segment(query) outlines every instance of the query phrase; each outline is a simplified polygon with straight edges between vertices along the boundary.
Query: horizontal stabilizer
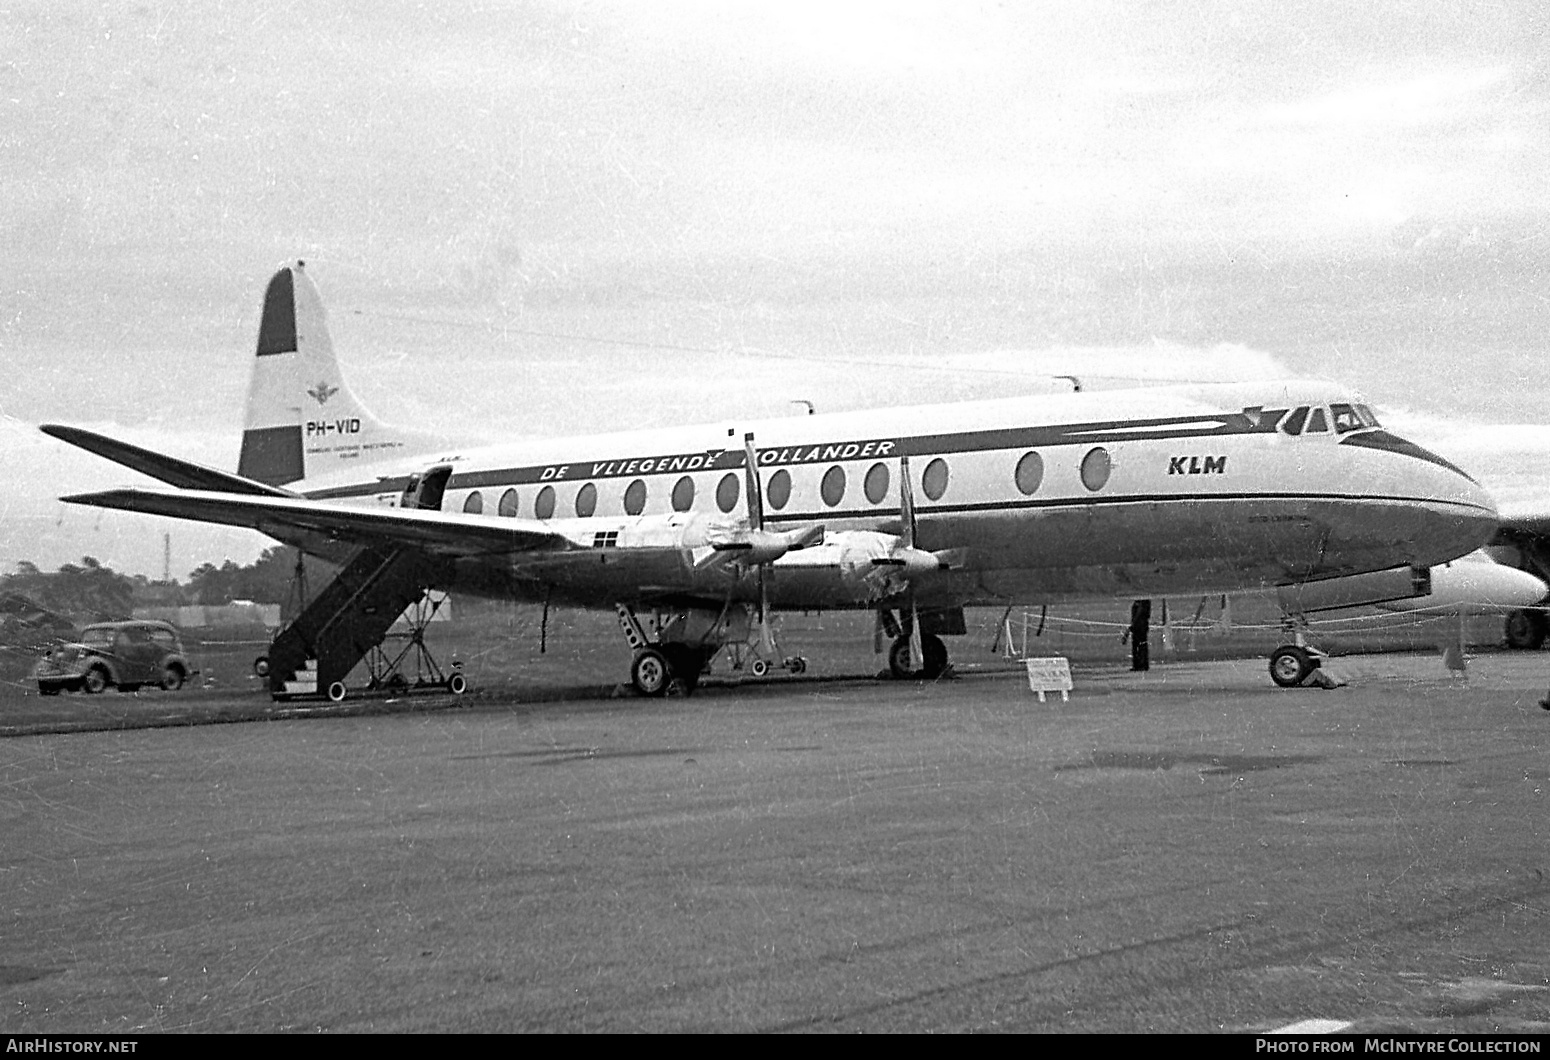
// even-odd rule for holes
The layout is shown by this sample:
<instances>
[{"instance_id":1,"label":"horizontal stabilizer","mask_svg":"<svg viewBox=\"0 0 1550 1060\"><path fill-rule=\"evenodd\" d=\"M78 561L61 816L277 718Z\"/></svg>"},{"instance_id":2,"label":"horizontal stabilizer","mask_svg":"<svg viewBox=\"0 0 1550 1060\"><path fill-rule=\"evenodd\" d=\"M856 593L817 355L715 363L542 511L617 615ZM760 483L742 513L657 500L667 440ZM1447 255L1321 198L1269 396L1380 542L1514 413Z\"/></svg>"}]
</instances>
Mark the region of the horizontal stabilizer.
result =
<instances>
[{"instance_id":1,"label":"horizontal stabilizer","mask_svg":"<svg viewBox=\"0 0 1550 1060\"><path fill-rule=\"evenodd\" d=\"M46 423L39 428L44 433L169 484L184 489L211 490L229 493L283 497L297 497L295 493L257 481L165 455L79 428Z\"/></svg>"}]
</instances>

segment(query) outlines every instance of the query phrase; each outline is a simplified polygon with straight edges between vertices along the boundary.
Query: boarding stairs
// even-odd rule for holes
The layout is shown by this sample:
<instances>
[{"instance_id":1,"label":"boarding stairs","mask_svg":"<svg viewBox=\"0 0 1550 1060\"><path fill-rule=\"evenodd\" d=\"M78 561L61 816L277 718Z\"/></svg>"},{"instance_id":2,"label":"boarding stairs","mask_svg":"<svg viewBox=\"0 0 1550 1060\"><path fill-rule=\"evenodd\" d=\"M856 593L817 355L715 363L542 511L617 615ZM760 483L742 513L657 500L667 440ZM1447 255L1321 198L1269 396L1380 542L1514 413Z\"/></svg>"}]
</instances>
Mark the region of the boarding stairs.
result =
<instances>
[{"instance_id":1,"label":"boarding stairs","mask_svg":"<svg viewBox=\"0 0 1550 1060\"><path fill-rule=\"evenodd\" d=\"M368 653L381 644L394 622L434 585L435 565L417 548L384 546L360 548L339 574L303 611L275 637L268 654L270 693L277 700L323 692L336 701L344 696L344 678Z\"/></svg>"}]
</instances>

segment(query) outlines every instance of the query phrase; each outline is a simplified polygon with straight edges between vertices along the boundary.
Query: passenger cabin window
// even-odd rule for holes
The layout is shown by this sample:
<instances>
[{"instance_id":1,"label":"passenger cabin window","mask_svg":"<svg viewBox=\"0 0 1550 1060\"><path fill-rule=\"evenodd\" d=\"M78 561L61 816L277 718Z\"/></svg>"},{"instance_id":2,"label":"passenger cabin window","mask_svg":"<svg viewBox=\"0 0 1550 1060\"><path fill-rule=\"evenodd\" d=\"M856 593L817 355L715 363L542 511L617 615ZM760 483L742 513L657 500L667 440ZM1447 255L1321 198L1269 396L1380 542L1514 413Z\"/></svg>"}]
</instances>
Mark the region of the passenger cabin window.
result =
<instances>
[{"instance_id":1,"label":"passenger cabin window","mask_svg":"<svg viewBox=\"0 0 1550 1060\"><path fill-rule=\"evenodd\" d=\"M478 514L482 513L483 505L482 497L480 491L474 491L468 495L463 506L463 512L470 514Z\"/></svg>"},{"instance_id":2,"label":"passenger cabin window","mask_svg":"<svg viewBox=\"0 0 1550 1060\"><path fill-rule=\"evenodd\" d=\"M1299 435L1302 431L1310 410L1308 406L1300 406L1288 416L1282 426L1282 430L1289 435Z\"/></svg>"},{"instance_id":3,"label":"passenger cabin window","mask_svg":"<svg viewBox=\"0 0 1550 1060\"><path fill-rule=\"evenodd\" d=\"M838 505L844 497L846 486L845 472L841 466L835 465L826 471L821 482L820 490L821 496L825 504L831 507Z\"/></svg>"},{"instance_id":4,"label":"passenger cabin window","mask_svg":"<svg viewBox=\"0 0 1550 1060\"><path fill-rule=\"evenodd\" d=\"M1325 408L1321 407L1316 407L1312 409L1305 433L1327 433L1329 429L1326 418Z\"/></svg>"},{"instance_id":5,"label":"passenger cabin window","mask_svg":"<svg viewBox=\"0 0 1550 1060\"><path fill-rule=\"evenodd\" d=\"M518 509L518 492L513 488L508 488L501 496L498 506L498 512L499 516L512 517L516 516Z\"/></svg>"},{"instance_id":6,"label":"passenger cabin window","mask_svg":"<svg viewBox=\"0 0 1550 1060\"><path fill-rule=\"evenodd\" d=\"M629 484L624 494L623 502L625 511L628 515L637 516L641 514L645 506L647 495L647 487L643 480L637 479Z\"/></svg>"},{"instance_id":7,"label":"passenger cabin window","mask_svg":"<svg viewBox=\"0 0 1550 1060\"><path fill-rule=\"evenodd\" d=\"M1023 495L1031 495L1036 492L1041 484L1044 471L1044 463L1039 453L1030 451L1021 458L1015 468L1014 476L1017 487Z\"/></svg>"},{"instance_id":8,"label":"passenger cabin window","mask_svg":"<svg viewBox=\"0 0 1550 1060\"><path fill-rule=\"evenodd\" d=\"M737 505L740 494L740 483L739 476L734 473L728 473L719 481L716 492L716 498L718 509L724 513L730 513Z\"/></svg>"},{"instance_id":9,"label":"passenger cabin window","mask_svg":"<svg viewBox=\"0 0 1550 1060\"><path fill-rule=\"evenodd\" d=\"M927 497L933 501L940 500L945 493L949 480L949 469L945 460L938 458L931 461L927 466L923 475L922 482L923 489Z\"/></svg>"},{"instance_id":10,"label":"passenger cabin window","mask_svg":"<svg viewBox=\"0 0 1550 1060\"><path fill-rule=\"evenodd\" d=\"M1099 447L1090 450L1084 457L1080 466L1080 478L1085 488L1094 492L1103 488L1108 482L1112 469L1112 461L1106 450Z\"/></svg>"},{"instance_id":11,"label":"passenger cabin window","mask_svg":"<svg viewBox=\"0 0 1550 1060\"><path fill-rule=\"evenodd\" d=\"M555 505L555 492L552 486L545 485L541 490L535 502L535 517L541 520L548 520L553 516Z\"/></svg>"},{"instance_id":12,"label":"passenger cabin window","mask_svg":"<svg viewBox=\"0 0 1550 1060\"><path fill-rule=\"evenodd\" d=\"M679 479L672 490L671 499L673 509L678 512L687 512L692 508L695 494L694 480L689 476L685 475Z\"/></svg>"},{"instance_id":13,"label":"passenger cabin window","mask_svg":"<svg viewBox=\"0 0 1550 1060\"><path fill-rule=\"evenodd\" d=\"M784 508L789 500L792 486L789 472L784 469L779 469L771 476L766 486L766 496L771 507L778 510Z\"/></svg>"},{"instance_id":14,"label":"passenger cabin window","mask_svg":"<svg viewBox=\"0 0 1550 1060\"><path fill-rule=\"evenodd\" d=\"M577 516L585 518L593 515L595 511L597 498L597 489L593 483L589 482L584 484L578 492L575 501L575 509Z\"/></svg>"},{"instance_id":15,"label":"passenger cabin window","mask_svg":"<svg viewBox=\"0 0 1550 1060\"><path fill-rule=\"evenodd\" d=\"M890 473L886 464L878 462L869 469L864 479L864 492L868 501L873 504L881 503L887 492L890 480Z\"/></svg>"}]
</instances>

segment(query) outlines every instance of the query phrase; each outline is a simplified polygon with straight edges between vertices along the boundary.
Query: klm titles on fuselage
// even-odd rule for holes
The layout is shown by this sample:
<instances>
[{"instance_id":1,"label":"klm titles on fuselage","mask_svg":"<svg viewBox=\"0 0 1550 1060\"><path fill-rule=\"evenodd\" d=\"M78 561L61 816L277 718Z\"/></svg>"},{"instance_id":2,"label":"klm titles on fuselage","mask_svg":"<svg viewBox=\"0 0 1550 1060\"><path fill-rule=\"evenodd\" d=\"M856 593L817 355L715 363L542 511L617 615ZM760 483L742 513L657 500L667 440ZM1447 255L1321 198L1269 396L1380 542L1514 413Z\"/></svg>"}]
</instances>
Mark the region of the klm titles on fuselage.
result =
<instances>
[{"instance_id":1,"label":"klm titles on fuselage","mask_svg":"<svg viewBox=\"0 0 1550 1060\"><path fill-rule=\"evenodd\" d=\"M710 449L702 452L654 457L600 461L583 464L550 465L540 470L539 481L561 480L580 477L601 478L739 468L746 460L741 450ZM885 458L893 454L899 444L894 440L870 440L872 441L793 446L760 450L757 455L760 466L809 463L836 460Z\"/></svg>"},{"instance_id":2,"label":"klm titles on fuselage","mask_svg":"<svg viewBox=\"0 0 1550 1060\"><path fill-rule=\"evenodd\" d=\"M1215 456L1183 455L1183 456L1169 456L1168 475L1224 474L1226 470L1226 455Z\"/></svg>"}]
</instances>

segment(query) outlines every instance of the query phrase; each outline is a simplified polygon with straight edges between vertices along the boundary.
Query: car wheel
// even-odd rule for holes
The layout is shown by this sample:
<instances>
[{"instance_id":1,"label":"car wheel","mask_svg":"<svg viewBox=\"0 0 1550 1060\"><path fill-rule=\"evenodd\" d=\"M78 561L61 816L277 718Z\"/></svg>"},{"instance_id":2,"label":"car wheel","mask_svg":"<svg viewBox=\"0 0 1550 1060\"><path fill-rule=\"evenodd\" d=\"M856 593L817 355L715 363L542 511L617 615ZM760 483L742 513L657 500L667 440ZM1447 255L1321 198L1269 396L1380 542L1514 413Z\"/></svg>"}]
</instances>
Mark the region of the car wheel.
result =
<instances>
[{"instance_id":1,"label":"car wheel","mask_svg":"<svg viewBox=\"0 0 1550 1060\"><path fill-rule=\"evenodd\" d=\"M179 666L174 664L164 668L160 684L161 688L166 691L175 691L181 688L185 680L184 670Z\"/></svg>"},{"instance_id":2,"label":"car wheel","mask_svg":"<svg viewBox=\"0 0 1550 1060\"><path fill-rule=\"evenodd\" d=\"M112 684L110 673L104 667L97 665L89 668L83 676L81 689L88 694L99 694Z\"/></svg>"}]
</instances>

